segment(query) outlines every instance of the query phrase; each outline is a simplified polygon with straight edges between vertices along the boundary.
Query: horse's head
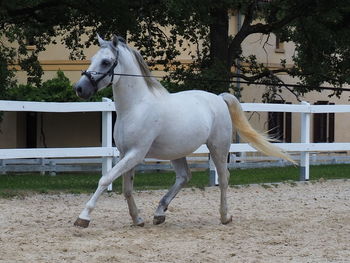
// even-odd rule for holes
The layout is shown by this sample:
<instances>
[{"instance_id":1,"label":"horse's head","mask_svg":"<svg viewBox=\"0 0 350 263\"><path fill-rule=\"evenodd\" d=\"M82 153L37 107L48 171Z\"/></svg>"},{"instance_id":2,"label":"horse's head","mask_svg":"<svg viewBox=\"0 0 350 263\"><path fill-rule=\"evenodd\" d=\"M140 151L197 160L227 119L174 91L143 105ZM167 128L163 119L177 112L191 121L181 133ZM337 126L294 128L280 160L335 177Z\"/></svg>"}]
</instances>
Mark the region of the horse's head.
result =
<instances>
[{"instance_id":1,"label":"horse's head","mask_svg":"<svg viewBox=\"0 0 350 263\"><path fill-rule=\"evenodd\" d=\"M74 85L74 89L77 95L78 96L84 99L88 99L98 91L104 88L113 83L113 80L117 81L114 75L114 71L118 65L119 52L118 47L119 38L115 35L111 41L105 41L99 36L97 36L100 47L100 50L92 57L90 66L87 70L82 72L82 76L78 82Z\"/></svg>"}]
</instances>

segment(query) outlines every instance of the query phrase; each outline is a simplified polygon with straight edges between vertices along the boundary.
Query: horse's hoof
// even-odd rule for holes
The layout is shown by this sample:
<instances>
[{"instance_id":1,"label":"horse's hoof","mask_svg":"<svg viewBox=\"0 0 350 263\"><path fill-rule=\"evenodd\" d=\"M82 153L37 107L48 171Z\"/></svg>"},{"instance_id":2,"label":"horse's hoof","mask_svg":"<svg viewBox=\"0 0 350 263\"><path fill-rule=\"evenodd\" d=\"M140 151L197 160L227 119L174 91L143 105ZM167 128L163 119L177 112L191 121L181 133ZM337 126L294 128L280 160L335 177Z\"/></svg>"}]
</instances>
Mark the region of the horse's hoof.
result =
<instances>
[{"instance_id":1,"label":"horse's hoof","mask_svg":"<svg viewBox=\"0 0 350 263\"><path fill-rule=\"evenodd\" d=\"M139 216L136 222L134 222L134 224L135 226L144 227L145 224L143 219L140 217Z\"/></svg>"},{"instance_id":2,"label":"horse's hoof","mask_svg":"<svg viewBox=\"0 0 350 263\"><path fill-rule=\"evenodd\" d=\"M164 222L165 220L165 215L162 215L158 216L154 216L153 223L154 225L158 225Z\"/></svg>"},{"instance_id":3,"label":"horse's hoof","mask_svg":"<svg viewBox=\"0 0 350 263\"><path fill-rule=\"evenodd\" d=\"M139 222L141 223L136 224L136 226L143 227L144 227L145 223L143 222Z\"/></svg>"},{"instance_id":4,"label":"horse's hoof","mask_svg":"<svg viewBox=\"0 0 350 263\"><path fill-rule=\"evenodd\" d=\"M77 218L78 219L74 222L74 226L82 227L83 228L87 228L89 225L90 221L85 219Z\"/></svg>"},{"instance_id":5,"label":"horse's hoof","mask_svg":"<svg viewBox=\"0 0 350 263\"><path fill-rule=\"evenodd\" d=\"M232 221L232 216L230 216L230 217L225 219L221 219L221 223L225 225L231 223Z\"/></svg>"}]
</instances>

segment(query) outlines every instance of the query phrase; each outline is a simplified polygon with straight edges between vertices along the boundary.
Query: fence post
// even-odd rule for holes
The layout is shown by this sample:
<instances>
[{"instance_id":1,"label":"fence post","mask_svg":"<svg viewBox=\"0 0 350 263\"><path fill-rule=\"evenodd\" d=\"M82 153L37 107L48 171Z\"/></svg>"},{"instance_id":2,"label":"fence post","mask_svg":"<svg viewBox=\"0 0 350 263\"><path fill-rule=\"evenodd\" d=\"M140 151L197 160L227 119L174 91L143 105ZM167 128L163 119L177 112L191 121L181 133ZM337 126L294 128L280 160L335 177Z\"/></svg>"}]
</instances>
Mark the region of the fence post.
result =
<instances>
[{"instance_id":1,"label":"fence post","mask_svg":"<svg viewBox=\"0 0 350 263\"><path fill-rule=\"evenodd\" d=\"M53 161L49 161L49 167L50 173L49 171L50 176L54 176L58 175L56 173L56 169L57 167L55 162Z\"/></svg>"},{"instance_id":2,"label":"fence post","mask_svg":"<svg viewBox=\"0 0 350 263\"><path fill-rule=\"evenodd\" d=\"M301 113L300 134L301 137L300 142L303 143L310 143L310 126L311 112L306 112L308 113L303 112L305 113ZM300 159L300 181L308 181L309 179L309 174L310 156L309 152L305 151L301 152ZM309 102L302 101L301 104L304 105L310 106Z\"/></svg>"},{"instance_id":3,"label":"fence post","mask_svg":"<svg viewBox=\"0 0 350 263\"><path fill-rule=\"evenodd\" d=\"M112 147L112 112L110 111L103 111L102 114L102 147ZM106 173L113 168L112 167L113 156L108 157L106 156L102 158L102 175L108 174ZM107 98L102 98L103 103L104 102L111 102L111 100ZM112 182L108 187L107 189L108 191L112 191Z\"/></svg>"},{"instance_id":4,"label":"fence post","mask_svg":"<svg viewBox=\"0 0 350 263\"><path fill-rule=\"evenodd\" d=\"M6 164L5 160L0 160L0 166L1 174L6 174Z\"/></svg>"},{"instance_id":5,"label":"fence post","mask_svg":"<svg viewBox=\"0 0 350 263\"><path fill-rule=\"evenodd\" d=\"M45 158L40 158L40 171L41 169L40 173L41 175L45 175L45 166L46 162Z\"/></svg>"}]
</instances>

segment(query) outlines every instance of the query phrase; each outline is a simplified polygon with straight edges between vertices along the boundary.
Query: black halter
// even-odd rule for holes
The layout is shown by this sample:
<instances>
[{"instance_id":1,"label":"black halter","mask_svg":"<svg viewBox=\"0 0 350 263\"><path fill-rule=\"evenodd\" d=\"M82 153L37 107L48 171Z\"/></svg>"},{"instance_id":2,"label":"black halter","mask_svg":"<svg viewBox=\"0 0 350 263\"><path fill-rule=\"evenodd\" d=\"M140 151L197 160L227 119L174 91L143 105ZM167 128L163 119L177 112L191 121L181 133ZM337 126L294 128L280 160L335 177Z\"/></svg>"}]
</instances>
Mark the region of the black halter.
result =
<instances>
[{"instance_id":1,"label":"black halter","mask_svg":"<svg viewBox=\"0 0 350 263\"><path fill-rule=\"evenodd\" d=\"M116 57L115 61L109 70L105 73L98 72L94 71L82 71L81 75L83 75L87 77L94 88L96 92L98 89L98 83L107 76L111 76L111 79L109 84L113 84L114 74L115 76L114 71L115 68L118 64L119 52L117 49ZM93 76L94 75L101 75L101 76L95 79Z\"/></svg>"}]
</instances>

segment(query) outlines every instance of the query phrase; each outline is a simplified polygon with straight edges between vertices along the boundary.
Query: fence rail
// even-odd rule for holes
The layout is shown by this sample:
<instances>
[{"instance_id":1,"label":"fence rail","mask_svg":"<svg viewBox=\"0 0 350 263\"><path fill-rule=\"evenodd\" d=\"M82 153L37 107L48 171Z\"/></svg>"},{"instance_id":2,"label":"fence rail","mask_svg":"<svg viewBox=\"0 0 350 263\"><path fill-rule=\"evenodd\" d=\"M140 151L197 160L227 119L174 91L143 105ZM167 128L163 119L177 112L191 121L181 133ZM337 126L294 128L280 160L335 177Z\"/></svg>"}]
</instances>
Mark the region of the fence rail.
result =
<instances>
[{"instance_id":1,"label":"fence rail","mask_svg":"<svg viewBox=\"0 0 350 263\"><path fill-rule=\"evenodd\" d=\"M112 147L112 113L115 109L114 103L110 100L104 98L102 102L86 102L64 103L41 102L6 101L0 100L0 111L22 111L45 112L102 112L102 143L101 147L61 148L10 149L0 149L0 160L27 158L60 158L75 157L79 158L84 157L102 157L102 173L105 174L111 169L113 162L113 158L119 155L118 151ZM300 153L300 171L300 180L309 180L310 152L317 152L350 151L350 143L310 143L310 128L311 114L316 113L341 113L350 112L350 105L311 105L305 101L300 104L274 104L252 103L242 103L242 107L244 111L269 112L291 112L301 114L300 131L301 136L300 143L278 143L276 144L286 151ZM248 144L242 143L231 144L230 153L243 152L253 152L257 151ZM198 154L208 154L209 150L204 144L194 152ZM210 183L215 184L216 177L214 171L214 167L211 162L211 176Z\"/></svg>"},{"instance_id":2,"label":"fence rail","mask_svg":"<svg viewBox=\"0 0 350 263\"><path fill-rule=\"evenodd\" d=\"M8 159L0 160L0 174L13 173L18 173L39 172L43 174L48 173L51 175L62 172L101 172L101 166L104 158L94 157L92 158L46 158L24 159ZM274 167L281 167L290 166L289 162L274 157L264 156L260 156L238 155L231 153L229 159L228 166L231 170L237 168L244 169L251 168ZM319 154L318 152L310 153L310 164L314 165L327 164L350 164L350 156L345 152L330 152L325 155ZM169 171L173 170L170 161L150 159L145 159L144 162L136 167L136 171L144 172L149 171L156 172ZM190 168L200 170L209 169L209 155L204 156L187 157ZM299 155L294 155L293 158L297 161L299 161ZM113 163L116 163L117 158L113 158Z\"/></svg>"}]
</instances>

